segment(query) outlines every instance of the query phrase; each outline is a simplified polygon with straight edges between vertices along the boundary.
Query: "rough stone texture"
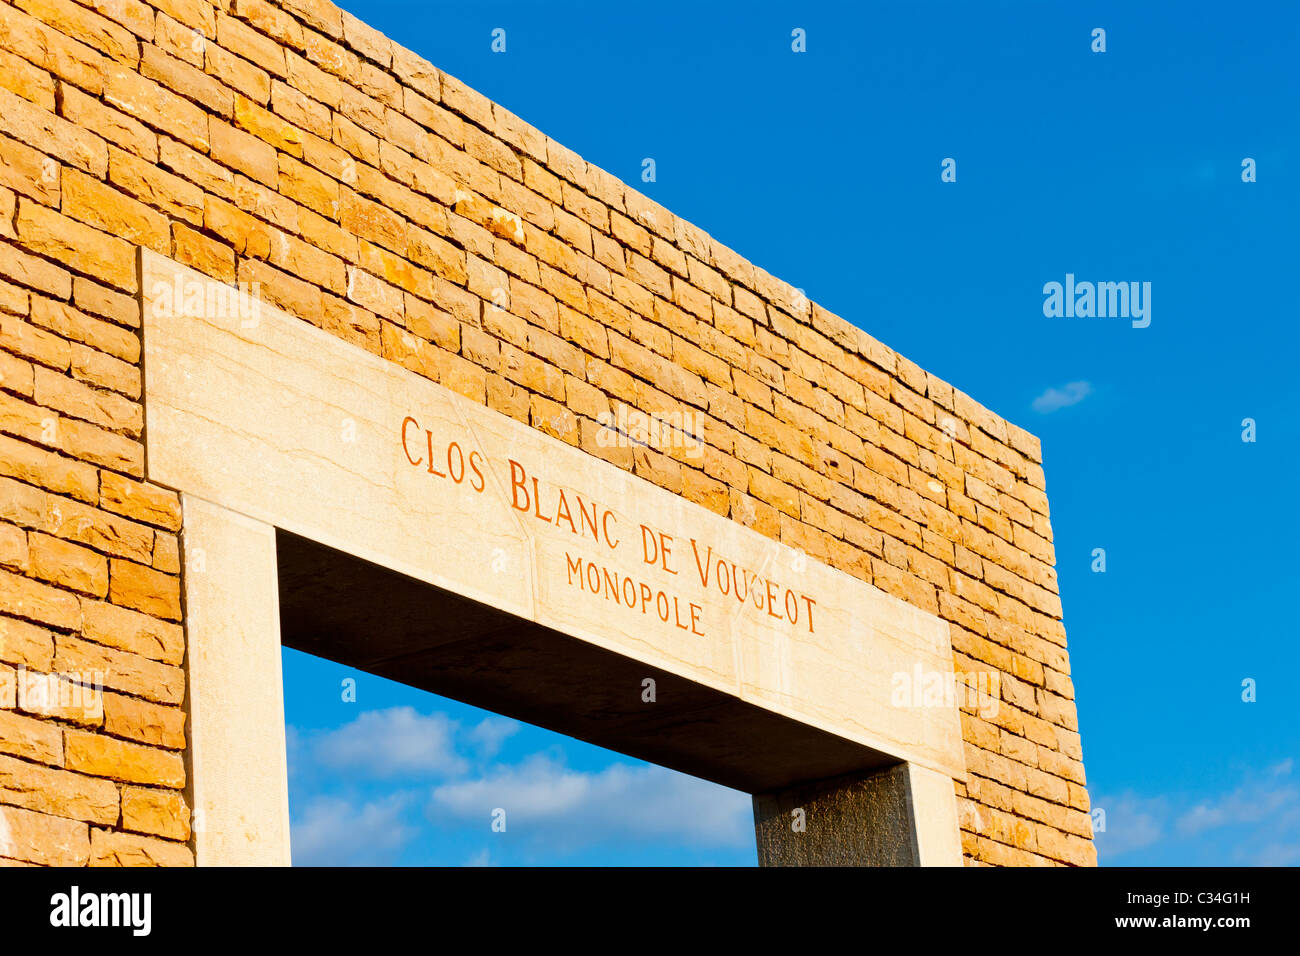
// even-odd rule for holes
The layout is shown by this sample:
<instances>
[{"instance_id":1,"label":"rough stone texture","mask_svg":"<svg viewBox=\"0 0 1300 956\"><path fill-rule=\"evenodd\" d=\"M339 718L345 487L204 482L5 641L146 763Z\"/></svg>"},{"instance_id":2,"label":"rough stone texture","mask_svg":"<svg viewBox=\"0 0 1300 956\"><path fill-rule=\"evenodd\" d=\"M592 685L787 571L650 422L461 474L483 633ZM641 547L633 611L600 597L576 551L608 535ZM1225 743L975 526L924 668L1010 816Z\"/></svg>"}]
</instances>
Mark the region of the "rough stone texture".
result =
<instances>
[{"instance_id":1,"label":"rough stone texture","mask_svg":"<svg viewBox=\"0 0 1300 956\"><path fill-rule=\"evenodd\" d=\"M323 0L28 4L0 3L0 522L6 524L0 573L0 662L41 670L100 660L107 674L104 725L86 728L57 717L0 711L0 753L58 772L179 792L184 780L153 753L178 758L184 686L173 679L184 652L175 532L180 518L174 494L143 481L137 246L153 248L223 281L257 282L264 299L321 328L852 574L949 621L958 672L997 676L996 708L963 707L968 781L956 787L968 863L1093 864L1088 801L1038 441L454 79ZM0 810L19 844L0 858L20 862L191 862L185 843L73 818L75 800L35 811L0 787ZM622 405L647 414L696 413L706 446L698 459L679 445L633 449L604 444L597 415Z\"/></svg>"},{"instance_id":2,"label":"rough stone texture","mask_svg":"<svg viewBox=\"0 0 1300 956\"><path fill-rule=\"evenodd\" d=\"M861 777L820 782L775 793L754 795L753 802L759 862L764 866L919 866L919 850L913 838L905 769L902 765Z\"/></svg>"}]
</instances>

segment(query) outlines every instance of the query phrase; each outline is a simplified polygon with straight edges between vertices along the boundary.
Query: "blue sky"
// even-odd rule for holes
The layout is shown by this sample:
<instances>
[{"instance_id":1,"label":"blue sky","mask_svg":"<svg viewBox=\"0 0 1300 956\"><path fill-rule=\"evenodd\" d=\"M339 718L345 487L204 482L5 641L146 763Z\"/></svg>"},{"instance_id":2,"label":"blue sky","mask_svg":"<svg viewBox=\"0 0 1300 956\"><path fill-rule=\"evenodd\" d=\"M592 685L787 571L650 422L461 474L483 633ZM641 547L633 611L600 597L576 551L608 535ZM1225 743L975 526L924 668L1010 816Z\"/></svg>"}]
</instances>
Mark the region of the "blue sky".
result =
<instances>
[{"instance_id":1,"label":"blue sky","mask_svg":"<svg viewBox=\"0 0 1300 956\"><path fill-rule=\"evenodd\" d=\"M1090 790L1107 823L1097 840L1102 864L1300 864L1300 773L1297 758L1296 560L1296 298L1300 17L1294 4L845 3L645 4L351 1L346 8L941 377L1041 437ZM748 797L286 650L285 675L295 861L325 863L754 864ZM1151 323L1044 317L1043 286L1070 273L1080 280L1151 282ZM532 807L493 834L488 815L505 802ZM340 700L340 680L358 678L357 702ZM956 159L957 182L940 182L940 162ZM506 29L506 53L490 51L492 29ZM806 30L807 53L791 52L792 29ZM1106 29L1106 53L1090 51L1096 27ZM655 159L657 181L640 182L645 157ZM1093 549L1106 549L1106 572L1091 571ZM1256 160L1257 182L1242 182L1244 158ZM1243 418L1256 420L1257 441L1242 441ZM1244 679L1256 681L1256 702L1242 701Z\"/></svg>"}]
</instances>

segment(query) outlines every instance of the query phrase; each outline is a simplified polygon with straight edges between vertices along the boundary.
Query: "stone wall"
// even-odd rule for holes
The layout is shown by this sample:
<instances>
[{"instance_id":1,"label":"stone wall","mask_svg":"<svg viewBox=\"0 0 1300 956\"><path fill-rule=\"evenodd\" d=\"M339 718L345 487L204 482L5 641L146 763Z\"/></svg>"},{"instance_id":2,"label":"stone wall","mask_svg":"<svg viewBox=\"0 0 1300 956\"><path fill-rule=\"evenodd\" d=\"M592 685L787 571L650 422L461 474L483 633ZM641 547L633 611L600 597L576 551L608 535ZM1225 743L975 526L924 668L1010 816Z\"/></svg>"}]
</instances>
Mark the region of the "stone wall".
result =
<instances>
[{"instance_id":1,"label":"stone wall","mask_svg":"<svg viewBox=\"0 0 1300 956\"><path fill-rule=\"evenodd\" d=\"M998 705L962 708L969 781L957 785L967 862L995 864L1093 864L1095 857L1038 441L456 80L324 0L0 0L0 857L4 863L192 863L186 796L184 635L178 553L183 528L176 494L144 481L138 247L156 250L224 282L250 283L265 300L346 340L785 543L948 620L959 672L998 675ZM698 415L705 444L702 456L683 442L652 448L601 441L602 421L621 406L659 416Z\"/></svg>"}]
</instances>

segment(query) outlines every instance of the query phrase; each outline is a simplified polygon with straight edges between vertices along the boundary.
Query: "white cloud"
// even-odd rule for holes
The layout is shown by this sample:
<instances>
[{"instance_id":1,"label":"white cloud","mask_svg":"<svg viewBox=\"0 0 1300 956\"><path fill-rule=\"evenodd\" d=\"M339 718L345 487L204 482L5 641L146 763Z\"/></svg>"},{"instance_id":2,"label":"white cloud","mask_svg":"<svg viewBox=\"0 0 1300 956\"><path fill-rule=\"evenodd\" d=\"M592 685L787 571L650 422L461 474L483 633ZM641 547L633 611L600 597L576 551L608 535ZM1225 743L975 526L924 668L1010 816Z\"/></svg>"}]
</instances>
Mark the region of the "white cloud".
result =
<instances>
[{"instance_id":1,"label":"white cloud","mask_svg":"<svg viewBox=\"0 0 1300 956\"><path fill-rule=\"evenodd\" d=\"M1300 861L1300 785L1292 778L1293 762L1288 758L1260 771L1245 774L1240 785L1225 793L1192 798L1167 796L1147 798L1128 793L1109 799L1099 797L1093 805L1106 811L1106 830L1095 835L1101 863L1146 847L1210 847L1209 840L1218 839L1209 852L1222 854L1225 858L1215 861L1222 865L1293 865Z\"/></svg>"},{"instance_id":2,"label":"white cloud","mask_svg":"<svg viewBox=\"0 0 1300 956\"><path fill-rule=\"evenodd\" d=\"M1270 769L1268 779L1249 781L1228 794L1198 803L1179 817L1175 825L1181 834L1195 835L1207 830L1244 823L1255 823L1265 820L1279 821L1300 816L1300 787L1285 781L1290 771L1290 760Z\"/></svg>"},{"instance_id":3,"label":"white cloud","mask_svg":"<svg viewBox=\"0 0 1300 956\"><path fill-rule=\"evenodd\" d=\"M1157 843L1164 836L1165 822L1169 816L1168 804L1164 798L1144 798L1130 792L1113 799L1096 802L1093 806L1105 811L1105 831L1095 832L1094 837L1100 854L1107 858L1119 855Z\"/></svg>"},{"instance_id":4,"label":"white cloud","mask_svg":"<svg viewBox=\"0 0 1300 956\"><path fill-rule=\"evenodd\" d=\"M484 719L468 731L467 738L477 747L481 757L490 758L498 753L504 741L519 731L521 725L518 721L508 718L492 716Z\"/></svg>"},{"instance_id":5,"label":"white cloud","mask_svg":"<svg viewBox=\"0 0 1300 956\"><path fill-rule=\"evenodd\" d=\"M486 829L496 808L505 809L507 833L519 833L562 851L606 840L679 841L699 846L742 846L752 837L752 808L750 796L660 767L616 764L595 773L576 771L540 753L517 765L496 767L480 778L444 784L434 788L428 814L436 820L480 821Z\"/></svg>"},{"instance_id":6,"label":"white cloud","mask_svg":"<svg viewBox=\"0 0 1300 956\"><path fill-rule=\"evenodd\" d=\"M411 802L410 794L394 794L382 799L355 805L338 797L319 797L309 803L299 819L291 824L291 845L293 864L298 865L382 865L391 863L417 832L402 822L402 815Z\"/></svg>"},{"instance_id":7,"label":"white cloud","mask_svg":"<svg viewBox=\"0 0 1300 956\"><path fill-rule=\"evenodd\" d=\"M391 709L364 712L348 724L317 736L311 742L311 756L320 765L340 770L349 770L381 777L415 774L455 775L466 771L468 764L456 751L455 742L457 724L443 713L421 714L412 707L396 707Z\"/></svg>"},{"instance_id":8,"label":"white cloud","mask_svg":"<svg viewBox=\"0 0 1300 956\"><path fill-rule=\"evenodd\" d=\"M594 772L575 770L549 754L535 754L519 764L491 760L523 724L493 715L466 727L442 713L423 714L410 706L363 712L344 726L324 731L289 730L288 744L294 768L309 779L294 784L302 790L322 785L344 796L315 792L293 822L293 855L296 863L362 863L395 856L430 822L438 826L489 828L495 808L505 808L508 829L538 849L559 855L592 845L660 842L707 848L741 847L753 840L750 796L660 767L616 763ZM422 821L414 818L411 793L378 799L373 789L384 780L410 780L433 778ZM496 865L486 848L468 859L465 865Z\"/></svg>"},{"instance_id":9,"label":"white cloud","mask_svg":"<svg viewBox=\"0 0 1300 956\"><path fill-rule=\"evenodd\" d=\"M1293 843L1289 844L1275 844L1261 849L1255 856L1252 861L1254 865L1265 867L1290 867L1300 865L1300 843Z\"/></svg>"},{"instance_id":10,"label":"white cloud","mask_svg":"<svg viewBox=\"0 0 1300 956\"><path fill-rule=\"evenodd\" d=\"M1066 384L1060 388L1049 388L1033 400L1032 406L1035 411L1045 415L1064 408L1075 405L1082 401L1094 391L1092 385L1086 381L1077 381Z\"/></svg>"}]
</instances>

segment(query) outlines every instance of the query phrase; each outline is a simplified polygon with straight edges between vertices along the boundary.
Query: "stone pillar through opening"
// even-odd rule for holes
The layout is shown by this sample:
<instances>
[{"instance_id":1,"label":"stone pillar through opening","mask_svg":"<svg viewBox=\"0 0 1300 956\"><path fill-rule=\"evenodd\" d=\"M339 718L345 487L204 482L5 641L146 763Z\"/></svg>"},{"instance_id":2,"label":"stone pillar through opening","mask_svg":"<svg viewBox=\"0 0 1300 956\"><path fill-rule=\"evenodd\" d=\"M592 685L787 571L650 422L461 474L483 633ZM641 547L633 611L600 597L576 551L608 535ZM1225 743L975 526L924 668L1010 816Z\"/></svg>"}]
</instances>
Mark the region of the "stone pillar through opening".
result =
<instances>
[{"instance_id":1,"label":"stone pillar through opening","mask_svg":"<svg viewBox=\"0 0 1300 956\"><path fill-rule=\"evenodd\" d=\"M956 802L951 778L912 764L904 763L867 773L799 784L786 789L752 796L759 866L930 866L961 865L961 848L956 823Z\"/></svg>"}]
</instances>

